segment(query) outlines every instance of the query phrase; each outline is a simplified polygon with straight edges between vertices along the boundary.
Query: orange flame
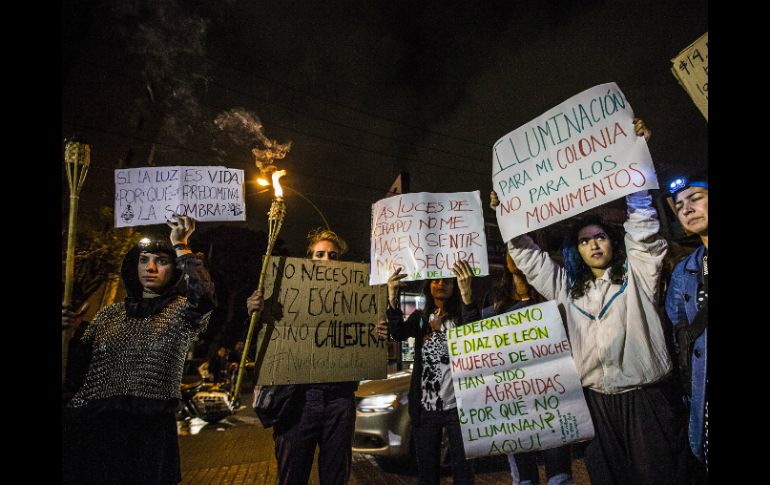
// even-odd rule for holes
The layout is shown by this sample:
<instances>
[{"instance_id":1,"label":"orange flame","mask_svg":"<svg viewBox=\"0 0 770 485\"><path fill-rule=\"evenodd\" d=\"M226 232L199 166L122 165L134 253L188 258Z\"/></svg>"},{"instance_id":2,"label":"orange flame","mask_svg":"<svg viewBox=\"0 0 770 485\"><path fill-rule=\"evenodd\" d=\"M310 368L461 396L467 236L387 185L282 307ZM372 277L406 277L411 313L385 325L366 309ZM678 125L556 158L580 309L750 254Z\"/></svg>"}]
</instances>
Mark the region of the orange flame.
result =
<instances>
[{"instance_id":1,"label":"orange flame","mask_svg":"<svg viewBox=\"0 0 770 485\"><path fill-rule=\"evenodd\" d=\"M284 176L287 172L285 170L282 170L273 172L272 177L272 181L276 198L283 196L283 191L281 186L279 182L280 177Z\"/></svg>"}]
</instances>

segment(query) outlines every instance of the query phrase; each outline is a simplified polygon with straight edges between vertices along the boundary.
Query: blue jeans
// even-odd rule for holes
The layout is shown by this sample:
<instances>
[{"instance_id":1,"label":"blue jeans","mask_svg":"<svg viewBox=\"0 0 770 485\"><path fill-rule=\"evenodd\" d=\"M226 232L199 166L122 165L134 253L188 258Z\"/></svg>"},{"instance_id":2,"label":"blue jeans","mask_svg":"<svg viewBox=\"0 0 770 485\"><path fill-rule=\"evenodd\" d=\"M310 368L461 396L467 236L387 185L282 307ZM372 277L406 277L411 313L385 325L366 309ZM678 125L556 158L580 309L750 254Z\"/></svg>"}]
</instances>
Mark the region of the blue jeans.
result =
<instances>
[{"instance_id":1,"label":"blue jeans","mask_svg":"<svg viewBox=\"0 0 770 485\"><path fill-rule=\"evenodd\" d=\"M573 481L571 471L571 460L570 445L560 447L545 450L512 455L508 455L508 459L511 472L513 485L534 485L539 484L539 478L536 458L539 453L543 458L547 479L547 485L573 485Z\"/></svg>"}]
</instances>

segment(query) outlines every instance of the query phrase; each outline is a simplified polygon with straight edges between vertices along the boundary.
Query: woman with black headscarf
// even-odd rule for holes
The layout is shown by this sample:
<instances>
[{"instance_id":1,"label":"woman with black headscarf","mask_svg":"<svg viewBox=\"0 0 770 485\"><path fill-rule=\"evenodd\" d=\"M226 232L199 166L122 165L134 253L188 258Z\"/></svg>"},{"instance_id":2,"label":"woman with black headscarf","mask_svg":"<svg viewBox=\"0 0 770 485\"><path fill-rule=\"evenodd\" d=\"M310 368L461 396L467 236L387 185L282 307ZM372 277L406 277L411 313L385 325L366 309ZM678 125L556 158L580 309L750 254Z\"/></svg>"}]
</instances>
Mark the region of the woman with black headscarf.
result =
<instances>
[{"instance_id":1,"label":"woman with black headscarf","mask_svg":"<svg viewBox=\"0 0 770 485\"><path fill-rule=\"evenodd\" d=\"M207 270L189 248L188 241L195 228L195 219L175 214L167 223L171 229L169 240L143 240L124 257L121 274L128 295L123 303L111 304L98 312L81 339L88 350L78 357L89 360L83 383L64 411L63 467L64 483L81 484L177 484L181 479L175 411L181 397L180 384L188 345L206 326L215 304L214 287ZM63 325L71 317L66 309L63 313Z\"/></svg>"}]
</instances>

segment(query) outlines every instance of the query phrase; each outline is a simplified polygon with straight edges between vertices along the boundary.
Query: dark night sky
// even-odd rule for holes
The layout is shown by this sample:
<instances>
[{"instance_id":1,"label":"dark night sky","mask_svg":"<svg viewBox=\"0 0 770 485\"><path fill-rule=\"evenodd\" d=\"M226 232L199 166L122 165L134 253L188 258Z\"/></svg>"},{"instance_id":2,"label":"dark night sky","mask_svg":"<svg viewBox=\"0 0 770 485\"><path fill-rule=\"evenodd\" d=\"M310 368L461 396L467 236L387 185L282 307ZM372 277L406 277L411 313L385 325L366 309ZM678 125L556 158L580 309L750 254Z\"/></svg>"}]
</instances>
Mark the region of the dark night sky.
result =
<instances>
[{"instance_id":1,"label":"dark night sky","mask_svg":"<svg viewBox=\"0 0 770 485\"><path fill-rule=\"evenodd\" d=\"M289 155L277 165L289 171L283 182L315 201L333 226L351 245L351 260L368 260L370 205L382 197L401 169L411 173L411 191L447 192L481 190L484 200L491 189L491 147L498 138L574 95L597 84L615 81L653 132L650 149L661 183L676 174L708 167L707 123L670 71L670 59L707 30L707 1L585 1L431 2L397 1L337 2L228 0L213 2L65 0L63 9L62 138L78 132L92 145L92 167L82 194L81 215L94 205L112 205L114 168L144 166L155 142L155 165L219 165L245 169L248 180L257 175L249 142L235 142L212 124L218 114L239 106L261 119L267 137L293 144ZM307 202L288 191L288 217L281 235L293 255L303 255L305 233L322 222ZM257 193L252 182L246 188L248 228L266 230L270 195Z\"/></svg>"}]
</instances>

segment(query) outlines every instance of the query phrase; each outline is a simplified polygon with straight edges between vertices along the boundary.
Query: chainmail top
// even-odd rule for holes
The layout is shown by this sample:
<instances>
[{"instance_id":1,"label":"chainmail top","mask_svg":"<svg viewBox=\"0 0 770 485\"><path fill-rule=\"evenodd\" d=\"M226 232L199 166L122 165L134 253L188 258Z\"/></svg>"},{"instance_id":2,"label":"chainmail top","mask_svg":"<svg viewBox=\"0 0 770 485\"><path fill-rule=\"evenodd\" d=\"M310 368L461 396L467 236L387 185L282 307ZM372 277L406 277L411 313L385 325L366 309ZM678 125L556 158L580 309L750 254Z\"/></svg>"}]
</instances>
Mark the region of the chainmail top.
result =
<instances>
[{"instance_id":1,"label":"chainmail top","mask_svg":"<svg viewBox=\"0 0 770 485\"><path fill-rule=\"evenodd\" d=\"M128 317L123 303L113 304L99 311L83 336L84 340L93 339L93 351L91 363L83 385L70 402L71 407L83 406L94 400L124 395L160 400L181 397L180 385L187 349L193 338L207 326L211 312L191 322L187 297L177 296L158 314L137 318Z\"/></svg>"}]
</instances>

